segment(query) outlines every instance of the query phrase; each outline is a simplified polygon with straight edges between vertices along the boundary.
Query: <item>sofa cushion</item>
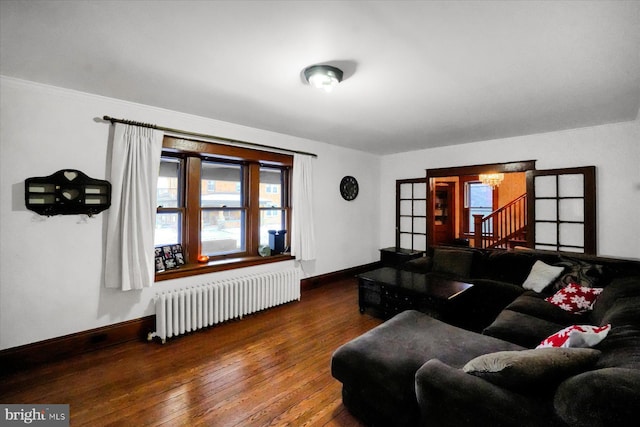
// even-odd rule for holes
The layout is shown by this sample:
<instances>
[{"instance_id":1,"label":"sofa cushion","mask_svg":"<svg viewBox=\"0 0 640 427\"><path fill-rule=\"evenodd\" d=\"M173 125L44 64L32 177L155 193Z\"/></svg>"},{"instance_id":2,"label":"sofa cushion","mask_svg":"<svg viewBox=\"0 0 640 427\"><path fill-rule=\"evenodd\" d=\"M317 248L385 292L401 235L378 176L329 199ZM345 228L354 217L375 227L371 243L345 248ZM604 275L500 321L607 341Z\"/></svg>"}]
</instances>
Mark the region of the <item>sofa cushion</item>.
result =
<instances>
[{"instance_id":1,"label":"sofa cushion","mask_svg":"<svg viewBox=\"0 0 640 427\"><path fill-rule=\"evenodd\" d=\"M536 397L497 386L476 376L467 374L460 369L456 369L436 359L432 359L423 365L416 374L416 395L422 411L422 422L415 426L462 427L514 427L567 426L559 422L553 410L549 393ZM379 421L368 425L384 426Z\"/></svg>"},{"instance_id":2,"label":"sofa cushion","mask_svg":"<svg viewBox=\"0 0 640 427\"><path fill-rule=\"evenodd\" d=\"M483 330L483 334L491 336L515 343L524 347L531 348L536 347L543 339L565 327L565 325L557 323L524 313L516 312L509 309L504 309L497 317L492 324Z\"/></svg>"},{"instance_id":3,"label":"sofa cushion","mask_svg":"<svg viewBox=\"0 0 640 427\"><path fill-rule=\"evenodd\" d=\"M575 348L580 348L593 347L605 338L611 329L611 325L600 326L584 325L572 325L553 334L541 342L536 348L554 347Z\"/></svg>"},{"instance_id":4,"label":"sofa cushion","mask_svg":"<svg viewBox=\"0 0 640 427\"><path fill-rule=\"evenodd\" d=\"M524 289L532 290L537 292L541 292L557 278L564 271L564 267L560 266L555 266L549 265L540 260L537 260L532 267L527 277L522 285Z\"/></svg>"},{"instance_id":5,"label":"sofa cushion","mask_svg":"<svg viewBox=\"0 0 640 427\"><path fill-rule=\"evenodd\" d=\"M496 281L488 279L474 279L470 281L475 285L461 294L450 300L449 305L451 315L447 317L447 322L460 326L467 329L479 332L493 322L494 320L505 307L525 291L520 286L505 282Z\"/></svg>"},{"instance_id":6,"label":"sofa cushion","mask_svg":"<svg viewBox=\"0 0 640 427\"><path fill-rule=\"evenodd\" d=\"M594 304L591 316L593 324L601 325L605 323L611 323L615 326L619 323L610 319L605 321L605 317L609 315L609 310L619 311L620 307L615 308L620 298L640 297L640 276L629 276L627 277L614 279L611 283L606 286Z\"/></svg>"},{"instance_id":7,"label":"sofa cushion","mask_svg":"<svg viewBox=\"0 0 640 427\"><path fill-rule=\"evenodd\" d=\"M529 273L532 267L538 258L533 254L526 252L518 252L495 250L490 253L484 260L481 271L478 275L482 278L511 283L517 285L522 285Z\"/></svg>"},{"instance_id":8,"label":"sofa cushion","mask_svg":"<svg viewBox=\"0 0 640 427\"><path fill-rule=\"evenodd\" d=\"M415 258L406 262L402 264L401 269L417 273L427 273L431 271L433 262L432 258L427 256Z\"/></svg>"},{"instance_id":9,"label":"sofa cushion","mask_svg":"<svg viewBox=\"0 0 640 427\"><path fill-rule=\"evenodd\" d=\"M519 350L524 349L518 345L458 328L440 321L420 312L409 310L401 313L337 349L332 356L331 365L332 375L343 383L343 388L352 394L351 405L373 406L380 413L391 417L395 414L401 413L409 419L419 419L419 412L415 395L415 373L426 361L435 358L445 361L452 366L460 368L471 359L482 354L503 350Z\"/></svg>"},{"instance_id":10,"label":"sofa cushion","mask_svg":"<svg viewBox=\"0 0 640 427\"><path fill-rule=\"evenodd\" d=\"M636 326L626 325L627 326L612 327L606 339L602 341L595 347L602 352L602 357L598 361L596 367L601 368L614 367L640 369L640 327Z\"/></svg>"},{"instance_id":11,"label":"sofa cushion","mask_svg":"<svg viewBox=\"0 0 640 427\"><path fill-rule=\"evenodd\" d=\"M619 298L614 305L609 308L598 323L601 325L609 323L615 326L631 325L640 327L640 296L636 297Z\"/></svg>"},{"instance_id":12,"label":"sofa cushion","mask_svg":"<svg viewBox=\"0 0 640 427\"><path fill-rule=\"evenodd\" d=\"M576 283L572 283L558 291L552 296L550 296L544 300L566 311L573 313L583 313L591 310L593 305L597 298L603 290L603 288L594 288L582 286Z\"/></svg>"},{"instance_id":13,"label":"sofa cushion","mask_svg":"<svg viewBox=\"0 0 640 427\"><path fill-rule=\"evenodd\" d=\"M472 251L461 249L456 249L434 248L432 271L438 273L454 276L460 278L467 278L470 276L474 255Z\"/></svg>"},{"instance_id":14,"label":"sofa cushion","mask_svg":"<svg viewBox=\"0 0 640 427\"><path fill-rule=\"evenodd\" d=\"M555 305L551 304L545 300L548 294L539 294L533 291L526 291L518 297L506 307L509 310L529 315L541 319L552 322L558 325L568 326L580 322L589 323L590 319L587 314L579 313L571 313L560 308ZM516 328L518 325L514 325Z\"/></svg>"},{"instance_id":15,"label":"sofa cushion","mask_svg":"<svg viewBox=\"0 0 640 427\"><path fill-rule=\"evenodd\" d=\"M584 371L592 367L600 356L600 351L591 349L579 348L542 348L531 350L494 352L477 357L468 362L463 368L465 372L482 378L496 385L514 390L530 391L534 387L556 385L568 377Z\"/></svg>"},{"instance_id":16,"label":"sofa cushion","mask_svg":"<svg viewBox=\"0 0 640 427\"><path fill-rule=\"evenodd\" d=\"M348 381L353 378L362 376L373 382L378 382L391 392L400 393L407 391L403 388L408 385L413 386L413 376L418 368L429 359L437 358L454 367L460 368L471 359L479 355L500 350L523 350L521 346L458 328L416 311L407 310L342 346L334 352L332 360L332 372L337 379ZM402 379L408 380L403 384Z\"/></svg>"},{"instance_id":17,"label":"sofa cushion","mask_svg":"<svg viewBox=\"0 0 640 427\"><path fill-rule=\"evenodd\" d=\"M553 405L558 415L566 425L575 426L602 427L617 426L638 426L638 406L640 402L638 387L640 383L640 369L607 368L594 370L582 373L569 378L560 384L555 394Z\"/></svg>"}]
</instances>

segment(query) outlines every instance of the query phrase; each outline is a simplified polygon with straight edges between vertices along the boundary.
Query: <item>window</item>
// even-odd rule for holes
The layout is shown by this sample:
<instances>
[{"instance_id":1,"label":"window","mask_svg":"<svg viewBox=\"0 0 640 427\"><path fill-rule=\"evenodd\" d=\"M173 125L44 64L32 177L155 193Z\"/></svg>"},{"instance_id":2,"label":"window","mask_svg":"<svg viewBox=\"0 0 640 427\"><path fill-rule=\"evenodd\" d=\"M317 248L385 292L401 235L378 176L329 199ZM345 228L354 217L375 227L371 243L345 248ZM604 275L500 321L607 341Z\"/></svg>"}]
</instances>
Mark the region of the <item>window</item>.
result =
<instances>
[{"instance_id":1,"label":"window","mask_svg":"<svg viewBox=\"0 0 640 427\"><path fill-rule=\"evenodd\" d=\"M467 215L466 221L468 233L473 234L475 229L474 224L474 215L481 215L485 216L489 214L493 211L494 202L493 191L491 187L478 181L469 181L465 183L465 208ZM492 226L490 223L489 227L491 232Z\"/></svg>"},{"instance_id":2,"label":"window","mask_svg":"<svg viewBox=\"0 0 640 427\"><path fill-rule=\"evenodd\" d=\"M282 169L269 167L261 167L260 172L260 245L269 245L269 230L286 230L287 215L286 202L281 189L285 187L285 175Z\"/></svg>"},{"instance_id":3,"label":"window","mask_svg":"<svg viewBox=\"0 0 640 427\"><path fill-rule=\"evenodd\" d=\"M210 161L202 159L200 172L201 180L201 188L209 188L212 181L215 185L213 191L202 192L200 196L201 221L200 228L201 254L213 256L238 252L245 252L246 248L245 228L246 222L246 205L245 196L241 190L244 172L244 165Z\"/></svg>"},{"instance_id":4,"label":"window","mask_svg":"<svg viewBox=\"0 0 640 427\"><path fill-rule=\"evenodd\" d=\"M157 187L157 199L158 209L156 217L155 246L173 245L181 242L182 220L184 211L183 206L183 195L181 190L182 160L178 158L162 156Z\"/></svg>"},{"instance_id":5,"label":"window","mask_svg":"<svg viewBox=\"0 0 640 427\"><path fill-rule=\"evenodd\" d=\"M266 193L279 193L280 191L280 186L278 185L266 185L265 188Z\"/></svg>"},{"instance_id":6,"label":"window","mask_svg":"<svg viewBox=\"0 0 640 427\"><path fill-rule=\"evenodd\" d=\"M242 262L251 257L259 258L258 247L269 243L269 230L290 230L289 178L294 157L288 155L228 146L218 144L165 137L158 181L158 206L156 220L155 246L181 244L186 258L187 265L196 268L199 255L208 255L211 261L227 261L231 259Z\"/></svg>"}]
</instances>

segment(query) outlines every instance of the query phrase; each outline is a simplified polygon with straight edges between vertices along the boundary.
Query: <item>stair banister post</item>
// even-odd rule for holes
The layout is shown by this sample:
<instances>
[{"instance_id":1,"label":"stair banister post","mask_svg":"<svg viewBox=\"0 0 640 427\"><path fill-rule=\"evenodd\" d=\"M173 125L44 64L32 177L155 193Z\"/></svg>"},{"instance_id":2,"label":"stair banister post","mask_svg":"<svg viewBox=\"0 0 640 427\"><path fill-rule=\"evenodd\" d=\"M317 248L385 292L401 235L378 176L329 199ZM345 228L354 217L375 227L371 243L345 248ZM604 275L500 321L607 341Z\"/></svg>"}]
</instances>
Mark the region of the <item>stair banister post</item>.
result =
<instances>
[{"instance_id":1,"label":"stair banister post","mask_svg":"<svg viewBox=\"0 0 640 427\"><path fill-rule=\"evenodd\" d=\"M482 248L483 247L482 228L482 223L483 215L481 214L475 214L473 215L474 225L474 247L478 248Z\"/></svg>"}]
</instances>

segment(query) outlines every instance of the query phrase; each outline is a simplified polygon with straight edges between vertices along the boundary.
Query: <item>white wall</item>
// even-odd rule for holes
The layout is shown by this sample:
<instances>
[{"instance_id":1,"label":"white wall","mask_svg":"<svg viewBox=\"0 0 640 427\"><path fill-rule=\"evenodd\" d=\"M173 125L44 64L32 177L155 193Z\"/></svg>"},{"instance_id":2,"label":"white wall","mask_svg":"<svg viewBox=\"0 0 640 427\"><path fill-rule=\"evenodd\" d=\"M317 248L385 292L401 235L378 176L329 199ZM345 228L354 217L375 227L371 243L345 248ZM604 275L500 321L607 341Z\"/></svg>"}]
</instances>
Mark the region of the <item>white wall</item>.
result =
<instances>
[{"instance_id":1,"label":"white wall","mask_svg":"<svg viewBox=\"0 0 640 427\"><path fill-rule=\"evenodd\" d=\"M153 314L152 300L154 292L236 274L290 266L293 262L268 265L162 282L150 290L122 292L102 288L104 213L92 219L76 215L45 218L27 210L24 205L24 179L34 176L44 176L65 168L79 169L92 177L102 179L106 177L110 125L95 119L106 115L159 124L165 126L316 153L315 170L315 205L318 257L316 261L303 263L305 275L314 276L372 262L379 258L378 248L395 245L395 179L423 177L427 168L455 166L523 160L537 160L537 169L592 165L597 166L598 206L598 248L601 255L640 258L640 223L637 212L640 207L640 121L461 145L380 157L327 144L123 101L8 78L0 77L0 350ZM360 194L354 202L346 202L339 196L338 185L343 175L353 175L360 181Z\"/></svg>"},{"instance_id":2,"label":"white wall","mask_svg":"<svg viewBox=\"0 0 640 427\"><path fill-rule=\"evenodd\" d=\"M416 151L383 157L381 171L381 234L380 247L393 245L395 241L394 229L395 219L393 210L385 208L395 203L395 180L409 178L424 177L427 169L526 160L536 160L536 169L547 169L595 165L596 169L598 241L597 247L599 255L640 259L640 223L639 219L640 203L640 119L636 121L518 137Z\"/></svg>"},{"instance_id":3,"label":"white wall","mask_svg":"<svg viewBox=\"0 0 640 427\"><path fill-rule=\"evenodd\" d=\"M316 261L303 263L305 275L313 276L372 262L378 259L379 215L375 209L379 196L379 157L318 142L108 98L2 77L0 86L0 350L154 314L152 299L155 292L237 274L291 266L293 261L162 282L149 290L125 292L103 289L102 270L105 213L89 218L77 215L68 216L42 217L26 209L24 202L24 180L29 177L49 175L61 169L79 169L93 178L106 179L110 125L95 119L106 115L157 124L164 126L315 153L319 155L314 164L315 207L318 256ZM360 194L354 202L346 202L339 196L339 181L345 175L353 175L360 181Z\"/></svg>"}]
</instances>

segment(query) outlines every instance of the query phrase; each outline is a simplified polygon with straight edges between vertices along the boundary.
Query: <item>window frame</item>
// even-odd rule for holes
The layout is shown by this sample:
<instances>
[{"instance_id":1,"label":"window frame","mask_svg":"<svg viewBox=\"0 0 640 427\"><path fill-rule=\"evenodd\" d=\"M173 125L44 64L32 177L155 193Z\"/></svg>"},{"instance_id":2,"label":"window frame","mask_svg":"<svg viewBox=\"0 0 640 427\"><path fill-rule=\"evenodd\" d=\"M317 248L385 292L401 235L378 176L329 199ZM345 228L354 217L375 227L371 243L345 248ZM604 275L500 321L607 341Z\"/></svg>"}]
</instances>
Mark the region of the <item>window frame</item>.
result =
<instances>
[{"instance_id":1,"label":"window frame","mask_svg":"<svg viewBox=\"0 0 640 427\"><path fill-rule=\"evenodd\" d=\"M463 189L462 194L462 210L460 234L466 238L473 238L474 232L470 230L473 225L473 220L470 213L471 207L469 206L470 201L466 200L471 197L469 193L471 184L482 184L477 175L470 176L460 176L460 185ZM489 213L498 209L499 191L499 187L492 189L492 205Z\"/></svg>"},{"instance_id":2,"label":"window frame","mask_svg":"<svg viewBox=\"0 0 640 427\"><path fill-rule=\"evenodd\" d=\"M185 209L185 198L183 180L180 179L184 174L185 163L184 156L175 154L177 153L167 153L163 152L161 156L163 158L177 159L179 163L178 173L177 202L177 206L173 207L166 207L158 204L156 211L157 214L178 214L179 222L184 223ZM181 224L178 234L179 240L181 240L181 233L184 228Z\"/></svg>"},{"instance_id":3,"label":"window frame","mask_svg":"<svg viewBox=\"0 0 640 427\"><path fill-rule=\"evenodd\" d=\"M272 165L263 164L261 164L258 172L261 173L261 169L271 169L280 170L281 179L280 192L277 185L271 183L265 184L265 193L278 196L279 201L277 206L260 206L260 200L258 200L259 217L258 218L258 227L260 230L260 224L264 217L276 217L279 215L271 215L277 212L280 214L281 221L279 230L290 230L291 219L290 188L290 180L291 176L290 171L283 168ZM285 235L285 247L289 245L290 237ZM261 236L258 233L258 242L260 243ZM263 185L259 179L260 185ZM266 243L268 244L268 239Z\"/></svg>"},{"instance_id":4,"label":"window frame","mask_svg":"<svg viewBox=\"0 0 640 427\"><path fill-rule=\"evenodd\" d=\"M285 213L285 229L290 230L291 220L290 178L293 165L293 155L284 154L240 147L199 140L164 136L162 157L177 157L182 159L182 180L180 189L183 197L183 210L181 232L182 247L187 264L179 268L156 273L156 281L166 280L193 275L291 259L289 254L265 257L259 256L258 249L260 238L260 215L261 209L259 203L260 167L278 168L283 170L282 207L277 208ZM211 257L207 263L200 264L197 260L201 252L201 166L203 160L224 163L243 164L243 191L246 196L245 243L245 251L229 253ZM158 213L162 213L175 208L158 208ZM289 236L285 235L287 247L289 244Z\"/></svg>"}]
</instances>

